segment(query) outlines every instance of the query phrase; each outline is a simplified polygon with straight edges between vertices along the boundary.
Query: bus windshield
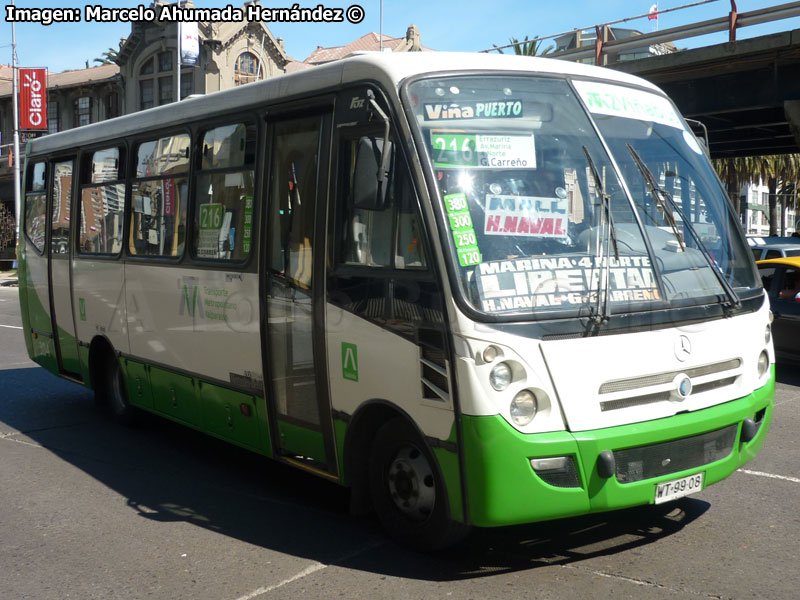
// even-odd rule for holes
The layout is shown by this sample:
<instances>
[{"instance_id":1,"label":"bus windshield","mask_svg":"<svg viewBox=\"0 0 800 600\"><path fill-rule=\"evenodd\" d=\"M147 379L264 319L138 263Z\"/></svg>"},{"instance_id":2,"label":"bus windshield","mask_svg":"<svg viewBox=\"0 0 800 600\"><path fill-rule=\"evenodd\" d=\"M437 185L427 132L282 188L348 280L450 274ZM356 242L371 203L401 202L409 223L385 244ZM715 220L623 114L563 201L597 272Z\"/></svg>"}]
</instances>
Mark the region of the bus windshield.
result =
<instances>
[{"instance_id":1,"label":"bus windshield","mask_svg":"<svg viewBox=\"0 0 800 600\"><path fill-rule=\"evenodd\" d=\"M742 293L759 286L752 261L725 196L699 143L666 98L650 91L603 82L538 76L463 77L418 80L409 85L407 96L426 147L441 197L461 292L473 308L490 316L509 315L519 318L591 315L607 318L609 314L717 302L734 303Z\"/></svg>"}]
</instances>

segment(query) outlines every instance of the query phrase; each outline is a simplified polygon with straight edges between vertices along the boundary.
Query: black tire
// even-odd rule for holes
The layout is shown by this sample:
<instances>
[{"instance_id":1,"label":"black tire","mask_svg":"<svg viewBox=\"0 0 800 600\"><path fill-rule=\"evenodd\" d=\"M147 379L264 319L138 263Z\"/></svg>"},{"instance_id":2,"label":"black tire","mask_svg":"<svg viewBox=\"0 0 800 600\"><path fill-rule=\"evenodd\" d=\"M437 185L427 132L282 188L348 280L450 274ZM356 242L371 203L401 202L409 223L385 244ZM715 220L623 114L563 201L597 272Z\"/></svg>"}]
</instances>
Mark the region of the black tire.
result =
<instances>
[{"instance_id":1,"label":"black tire","mask_svg":"<svg viewBox=\"0 0 800 600\"><path fill-rule=\"evenodd\" d=\"M447 492L436 461L427 445L412 426L403 418L394 418L380 427L373 440L369 463L369 485L373 505L380 521L391 537L404 545L420 551L430 551L440 549L457 542L469 532L468 526L450 520Z\"/></svg>"},{"instance_id":2,"label":"black tire","mask_svg":"<svg viewBox=\"0 0 800 600\"><path fill-rule=\"evenodd\" d=\"M125 378L121 365L113 353L109 352L100 359L98 367L95 371L97 378L95 386L95 400L98 406L107 412L115 422L128 425L133 423L135 416L135 408L131 406L128 400Z\"/></svg>"}]
</instances>

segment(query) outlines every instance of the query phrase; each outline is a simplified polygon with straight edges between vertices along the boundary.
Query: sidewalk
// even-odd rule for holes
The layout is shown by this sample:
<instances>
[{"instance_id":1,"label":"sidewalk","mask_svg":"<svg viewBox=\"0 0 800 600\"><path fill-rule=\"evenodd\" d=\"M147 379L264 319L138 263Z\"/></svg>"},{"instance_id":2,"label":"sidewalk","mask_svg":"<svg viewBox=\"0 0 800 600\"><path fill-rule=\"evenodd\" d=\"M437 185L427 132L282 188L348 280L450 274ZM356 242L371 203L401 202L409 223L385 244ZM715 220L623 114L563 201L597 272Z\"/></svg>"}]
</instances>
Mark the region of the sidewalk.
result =
<instances>
[{"instance_id":1,"label":"sidewalk","mask_svg":"<svg viewBox=\"0 0 800 600\"><path fill-rule=\"evenodd\" d=\"M12 271L0 271L0 287L11 286L18 286L17 270Z\"/></svg>"}]
</instances>

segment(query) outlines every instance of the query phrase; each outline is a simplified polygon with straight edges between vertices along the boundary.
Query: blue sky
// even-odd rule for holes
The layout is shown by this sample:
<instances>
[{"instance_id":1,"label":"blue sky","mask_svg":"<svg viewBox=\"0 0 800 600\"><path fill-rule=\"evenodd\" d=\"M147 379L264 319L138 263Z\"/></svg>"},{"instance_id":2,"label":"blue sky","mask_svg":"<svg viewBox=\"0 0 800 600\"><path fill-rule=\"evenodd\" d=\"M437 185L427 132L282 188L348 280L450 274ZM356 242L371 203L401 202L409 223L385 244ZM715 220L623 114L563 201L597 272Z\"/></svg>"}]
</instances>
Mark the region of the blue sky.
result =
<instances>
[{"instance_id":1,"label":"blue sky","mask_svg":"<svg viewBox=\"0 0 800 600\"><path fill-rule=\"evenodd\" d=\"M654 0L560 0L467 0L445 2L432 0L383 0L383 32L389 36L401 37L411 23L420 29L424 46L443 51L477 51L508 43L509 38L554 34L647 13ZM83 67L110 47L117 47L119 40L130 33L130 23L81 23L43 24L16 23L19 66L45 67L54 72ZM329 24L273 23L268 25L274 36L283 37L288 55L302 61L319 45L327 47L345 44L371 31L380 31L380 0L354 0L349 2L332 1L327 7L346 7L359 2L364 9L366 18L359 24L342 23ZM660 17L659 28L663 29L728 15L730 0L717 0L706 4L669 13ZM782 21L741 29L738 33L739 39L800 28L800 16ZM80 8L82 12L85 5L75 1L16 0L17 8ZM5 9L0 26L0 64L11 64L11 25L5 21ZM676 42L679 47L691 47L727 41L727 33ZM782 4L762 0L736 0L739 13ZM195 0L195 7L202 8L241 6L244 0ZM139 1L91 0L107 8L136 7ZM621 25L645 32L651 31L654 22L642 19ZM265 7L291 7L294 0L261 0ZM692 3L698 0L659 1L660 10ZM324 0L298 1L301 7L313 7ZM151 0L142 0L146 7Z\"/></svg>"}]
</instances>

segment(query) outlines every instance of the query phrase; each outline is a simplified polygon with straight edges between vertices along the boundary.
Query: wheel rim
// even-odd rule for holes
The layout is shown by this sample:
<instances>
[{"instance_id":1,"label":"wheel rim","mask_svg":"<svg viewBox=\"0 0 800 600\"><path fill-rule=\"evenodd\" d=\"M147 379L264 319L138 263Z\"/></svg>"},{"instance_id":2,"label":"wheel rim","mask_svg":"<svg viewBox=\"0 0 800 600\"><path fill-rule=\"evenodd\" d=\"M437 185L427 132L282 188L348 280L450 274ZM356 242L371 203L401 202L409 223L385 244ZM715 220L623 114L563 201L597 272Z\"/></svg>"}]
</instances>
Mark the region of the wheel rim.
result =
<instances>
[{"instance_id":1,"label":"wheel rim","mask_svg":"<svg viewBox=\"0 0 800 600\"><path fill-rule=\"evenodd\" d=\"M402 513L414 521L425 521L432 513L435 501L435 481L432 469L424 454L414 446L404 446L396 454L389 466L387 475L389 494L396 508Z\"/></svg>"}]
</instances>

